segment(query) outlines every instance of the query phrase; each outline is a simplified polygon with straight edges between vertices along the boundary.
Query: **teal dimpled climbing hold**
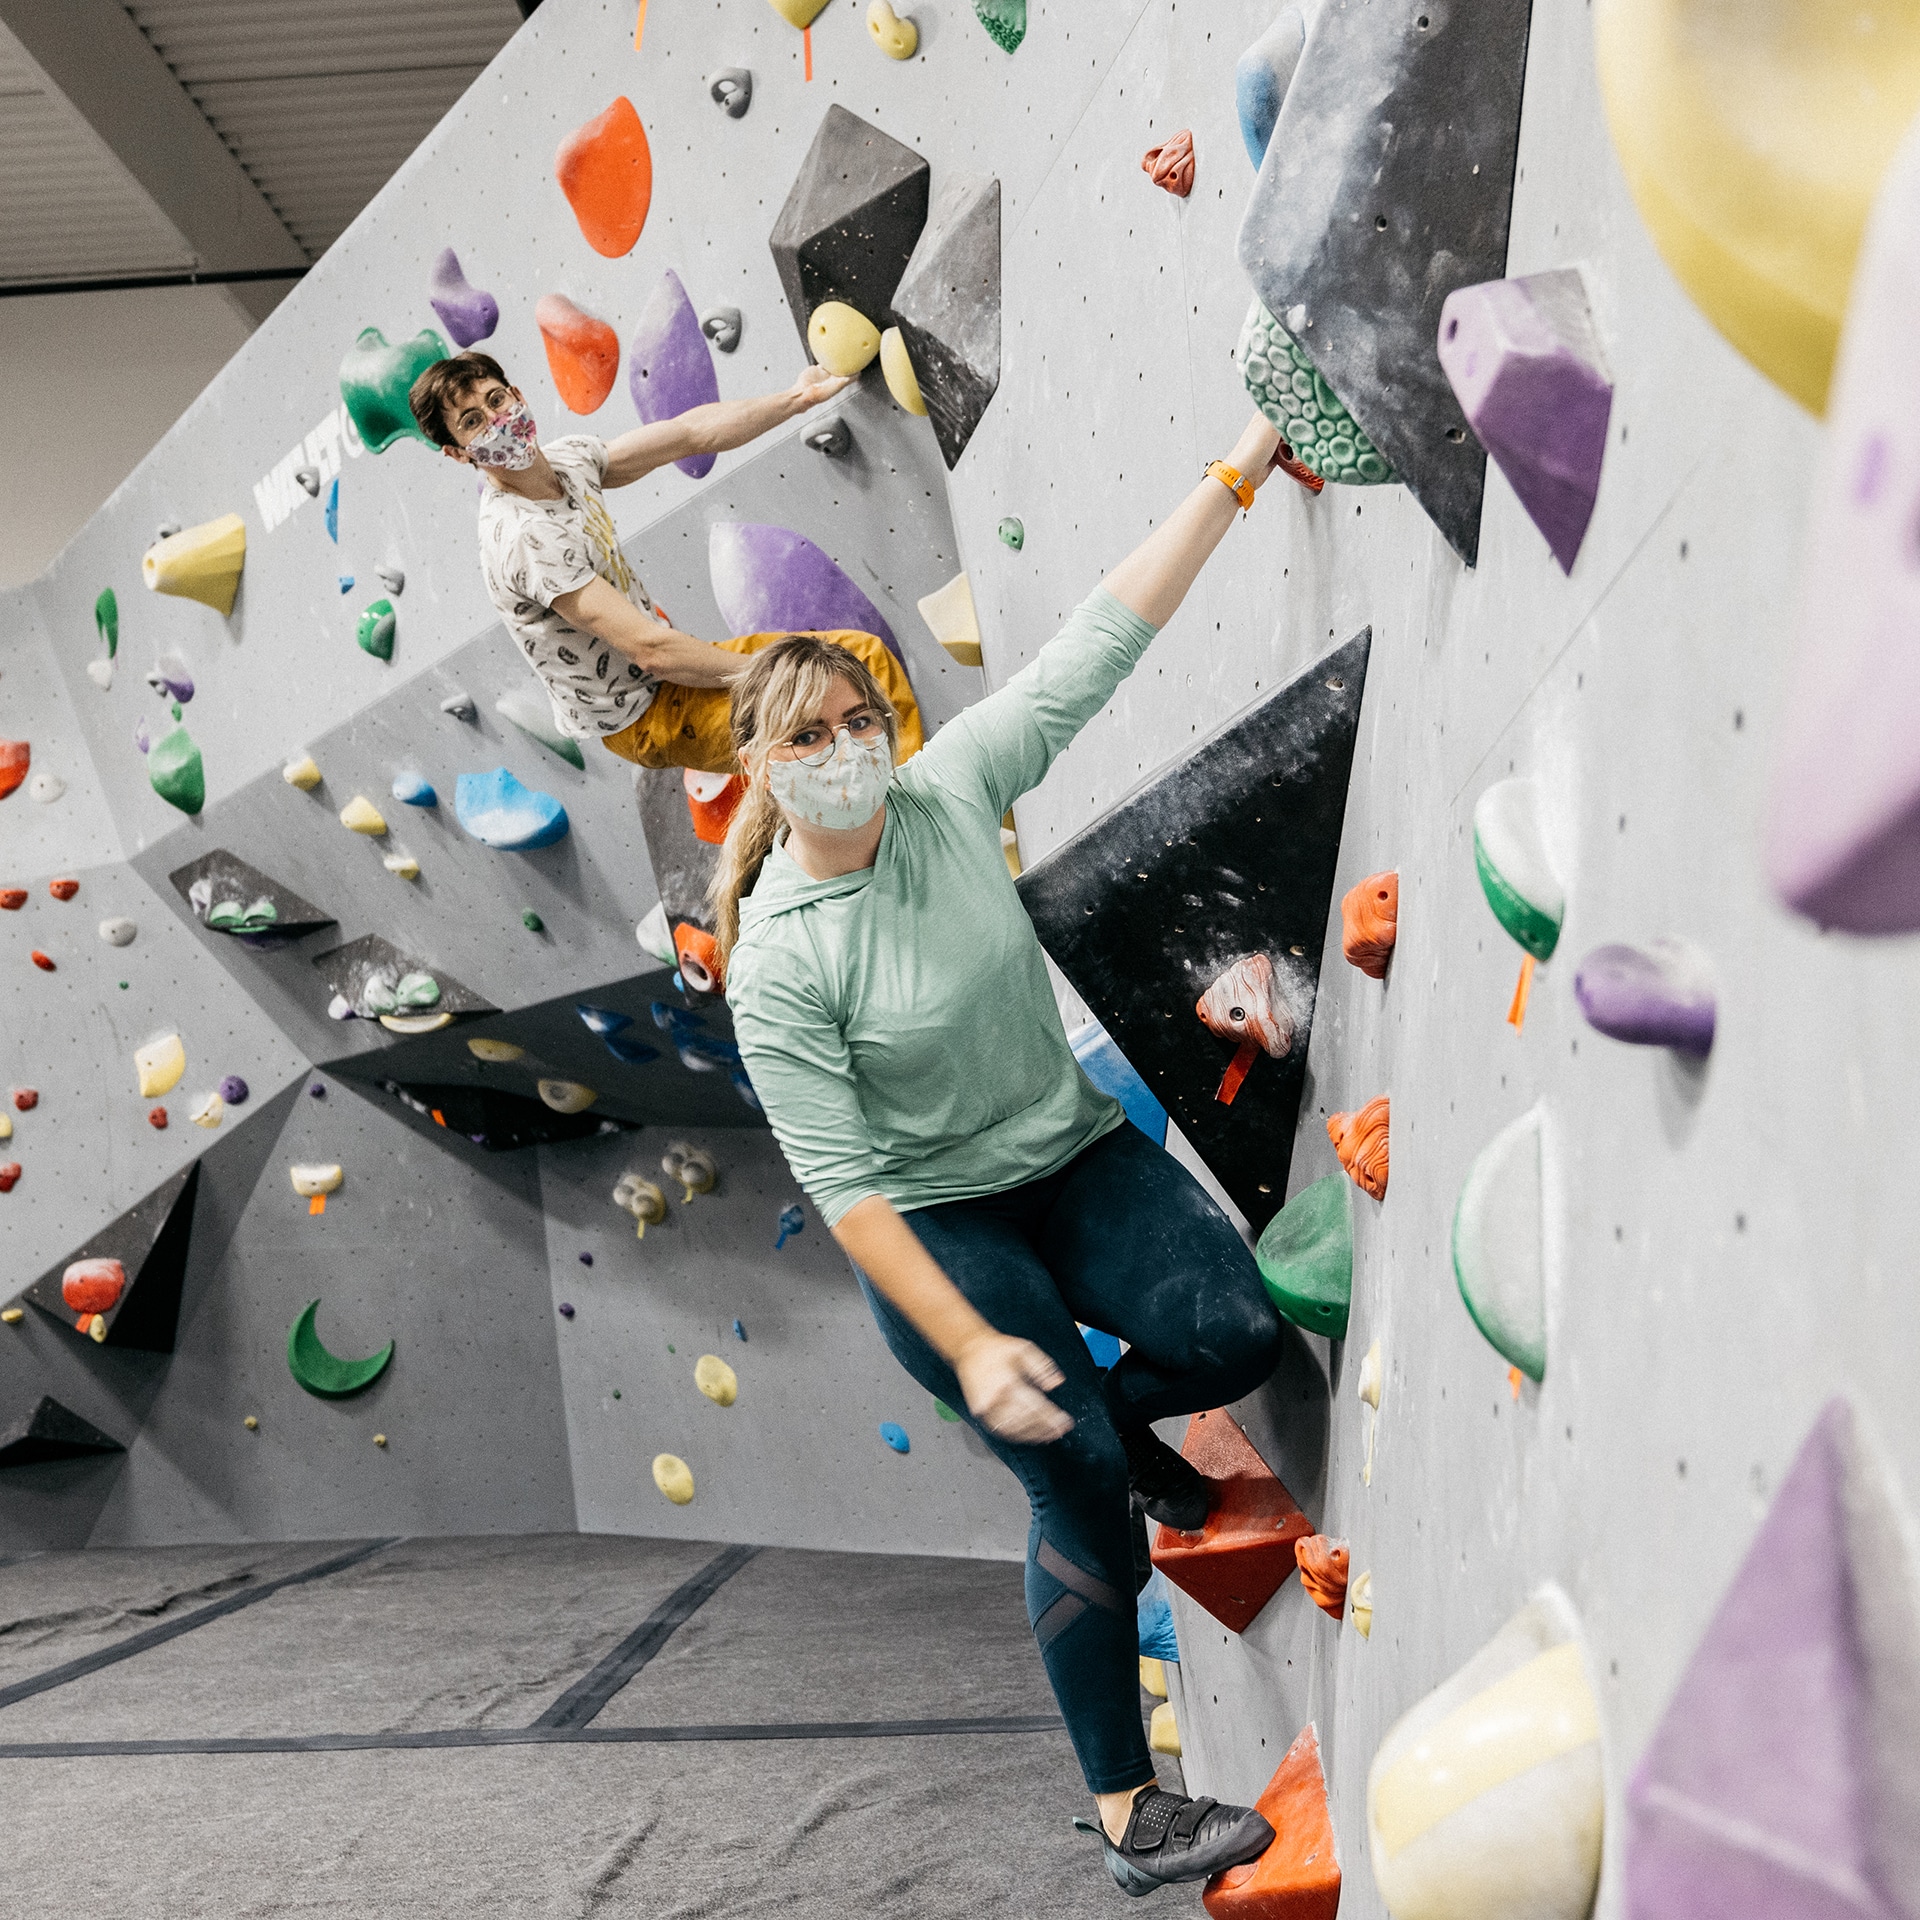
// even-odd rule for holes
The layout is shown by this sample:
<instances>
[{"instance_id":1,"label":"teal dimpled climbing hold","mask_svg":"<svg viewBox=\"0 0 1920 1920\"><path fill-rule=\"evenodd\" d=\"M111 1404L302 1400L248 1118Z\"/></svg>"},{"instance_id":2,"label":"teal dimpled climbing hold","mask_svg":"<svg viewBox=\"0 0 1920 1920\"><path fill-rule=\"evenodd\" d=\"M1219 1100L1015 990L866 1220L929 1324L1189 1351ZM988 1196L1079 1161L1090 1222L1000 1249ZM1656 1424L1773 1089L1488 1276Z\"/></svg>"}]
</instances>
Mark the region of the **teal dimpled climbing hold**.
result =
<instances>
[{"instance_id":1,"label":"teal dimpled climbing hold","mask_svg":"<svg viewBox=\"0 0 1920 1920\"><path fill-rule=\"evenodd\" d=\"M1333 1173L1310 1185L1288 1202L1263 1231L1254 1251L1263 1282L1275 1307L1286 1318L1309 1331L1331 1339L1344 1339L1348 1329L1353 1261L1353 1182L1343 1173Z\"/></svg>"},{"instance_id":2,"label":"teal dimpled climbing hold","mask_svg":"<svg viewBox=\"0 0 1920 1920\"><path fill-rule=\"evenodd\" d=\"M1512 1364L1537 1382L1543 1379L1547 1360L1543 1180L1543 1110L1538 1104L1498 1133L1475 1159L1460 1193L1453 1222L1451 1251L1457 1285L1465 1305L1482 1334Z\"/></svg>"},{"instance_id":3,"label":"teal dimpled climbing hold","mask_svg":"<svg viewBox=\"0 0 1920 1920\"><path fill-rule=\"evenodd\" d=\"M1353 485L1376 485L1398 478L1297 343L1257 297L1248 311L1233 359L1256 406L1284 437L1298 460L1325 481Z\"/></svg>"},{"instance_id":4,"label":"teal dimpled climbing hold","mask_svg":"<svg viewBox=\"0 0 1920 1920\"><path fill-rule=\"evenodd\" d=\"M147 758L150 785L161 798L187 815L199 815L205 803L205 782L203 761L199 750L184 726L177 726L151 746Z\"/></svg>"},{"instance_id":5,"label":"teal dimpled climbing hold","mask_svg":"<svg viewBox=\"0 0 1920 1920\"><path fill-rule=\"evenodd\" d=\"M340 365L340 397L367 451L378 455L400 438L413 437L431 449L432 443L417 425L408 405L408 393L414 380L431 365L450 356L448 347L438 332L428 327L399 344L390 344L378 327L364 328Z\"/></svg>"},{"instance_id":6,"label":"teal dimpled climbing hold","mask_svg":"<svg viewBox=\"0 0 1920 1920\"><path fill-rule=\"evenodd\" d=\"M974 0L974 9L981 25L992 39L1008 54L1014 53L1022 43L1027 29L1027 0Z\"/></svg>"},{"instance_id":7,"label":"teal dimpled climbing hold","mask_svg":"<svg viewBox=\"0 0 1920 1920\"><path fill-rule=\"evenodd\" d=\"M1565 892L1547 854L1541 829L1539 792L1532 780L1514 777L1485 789L1474 808L1474 860L1485 898L1501 925L1535 960L1549 960L1556 947L1565 911Z\"/></svg>"},{"instance_id":8,"label":"teal dimpled climbing hold","mask_svg":"<svg viewBox=\"0 0 1920 1920\"><path fill-rule=\"evenodd\" d=\"M887 1446L896 1452L904 1455L910 1451L910 1441L905 1429L893 1422L881 1422L879 1428L879 1434Z\"/></svg>"},{"instance_id":9,"label":"teal dimpled climbing hold","mask_svg":"<svg viewBox=\"0 0 1920 1920\"><path fill-rule=\"evenodd\" d=\"M370 604L360 616L356 631L357 642L364 651L383 661L391 661L397 629L397 616L391 600L383 598Z\"/></svg>"},{"instance_id":10,"label":"teal dimpled climbing hold","mask_svg":"<svg viewBox=\"0 0 1920 1920\"><path fill-rule=\"evenodd\" d=\"M1006 516L999 522L997 530L998 536L1003 543L1011 549L1017 551L1022 550L1024 545L1024 525L1018 517Z\"/></svg>"}]
</instances>

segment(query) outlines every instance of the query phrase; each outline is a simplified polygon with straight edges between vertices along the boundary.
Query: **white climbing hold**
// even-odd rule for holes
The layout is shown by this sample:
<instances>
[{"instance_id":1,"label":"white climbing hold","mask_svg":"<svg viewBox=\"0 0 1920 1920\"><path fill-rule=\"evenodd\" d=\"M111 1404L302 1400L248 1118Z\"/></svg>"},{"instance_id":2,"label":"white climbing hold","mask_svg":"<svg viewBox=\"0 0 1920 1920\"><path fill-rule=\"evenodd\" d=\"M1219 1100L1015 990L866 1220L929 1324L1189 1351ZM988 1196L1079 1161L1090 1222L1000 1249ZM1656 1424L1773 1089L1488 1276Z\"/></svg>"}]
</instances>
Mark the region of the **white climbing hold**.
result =
<instances>
[{"instance_id":1,"label":"white climbing hold","mask_svg":"<svg viewBox=\"0 0 1920 1920\"><path fill-rule=\"evenodd\" d=\"M289 1167L291 1183L296 1194L309 1198L330 1194L338 1190L344 1179L343 1167L337 1163L327 1164L294 1164Z\"/></svg>"},{"instance_id":2,"label":"white climbing hold","mask_svg":"<svg viewBox=\"0 0 1920 1920\"><path fill-rule=\"evenodd\" d=\"M1382 1388L1382 1354L1380 1342L1376 1340L1362 1360L1356 1391L1359 1398L1377 1412L1381 1406Z\"/></svg>"},{"instance_id":3,"label":"white climbing hold","mask_svg":"<svg viewBox=\"0 0 1920 1920\"><path fill-rule=\"evenodd\" d=\"M665 966L674 967L678 962L671 926L664 902L657 902L636 928L636 941L642 950Z\"/></svg>"},{"instance_id":4,"label":"white climbing hold","mask_svg":"<svg viewBox=\"0 0 1920 1920\"><path fill-rule=\"evenodd\" d=\"M112 917L99 922L98 935L103 942L116 947L123 947L132 943L137 935L137 923L126 917Z\"/></svg>"},{"instance_id":5,"label":"white climbing hold","mask_svg":"<svg viewBox=\"0 0 1920 1920\"><path fill-rule=\"evenodd\" d=\"M395 595L403 593L406 577L404 572L400 567L377 566L375 570L376 576L388 594Z\"/></svg>"},{"instance_id":6,"label":"white climbing hold","mask_svg":"<svg viewBox=\"0 0 1920 1920\"><path fill-rule=\"evenodd\" d=\"M59 775L49 772L42 772L34 775L29 782L27 790L30 798L39 804L49 804L59 799L66 791L66 783Z\"/></svg>"},{"instance_id":7,"label":"white climbing hold","mask_svg":"<svg viewBox=\"0 0 1920 1920\"><path fill-rule=\"evenodd\" d=\"M419 878L420 868L417 859L410 854L396 850L383 856L383 865L387 871L403 879L412 880Z\"/></svg>"},{"instance_id":8,"label":"white climbing hold","mask_svg":"<svg viewBox=\"0 0 1920 1920\"><path fill-rule=\"evenodd\" d=\"M156 1038L137 1049L134 1056L140 1097L146 1099L158 1097L172 1090L183 1076L187 1064L184 1047L178 1034L167 1034Z\"/></svg>"},{"instance_id":9,"label":"white climbing hold","mask_svg":"<svg viewBox=\"0 0 1920 1920\"><path fill-rule=\"evenodd\" d=\"M470 1052L478 1059L491 1063L506 1063L524 1059L526 1050L517 1044L501 1040L473 1036L466 1043Z\"/></svg>"},{"instance_id":10,"label":"white climbing hold","mask_svg":"<svg viewBox=\"0 0 1920 1920\"><path fill-rule=\"evenodd\" d=\"M224 1114L225 1104L218 1091L213 1090L195 1099L189 1109L189 1118L196 1126L209 1130L219 1128Z\"/></svg>"},{"instance_id":11,"label":"white climbing hold","mask_svg":"<svg viewBox=\"0 0 1920 1920\"><path fill-rule=\"evenodd\" d=\"M462 690L457 690L440 703L440 711L462 720L471 721L476 717L476 705L471 695Z\"/></svg>"},{"instance_id":12,"label":"white climbing hold","mask_svg":"<svg viewBox=\"0 0 1920 1920\"><path fill-rule=\"evenodd\" d=\"M1543 1184L1543 1106L1537 1104L1497 1134L1475 1159L1459 1195L1452 1228L1452 1260L1460 1293L1479 1330L1508 1361L1537 1382L1544 1378L1547 1358Z\"/></svg>"},{"instance_id":13,"label":"white climbing hold","mask_svg":"<svg viewBox=\"0 0 1920 1920\"><path fill-rule=\"evenodd\" d=\"M1347 1607L1349 1619L1363 1638L1370 1638L1373 1614L1371 1570L1356 1574L1349 1585Z\"/></svg>"},{"instance_id":14,"label":"white climbing hold","mask_svg":"<svg viewBox=\"0 0 1920 1920\"><path fill-rule=\"evenodd\" d=\"M90 680L102 691L110 690L114 674L114 662L112 658L100 658L88 661L85 670Z\"/></svg>"},{"instance_id":15,"label":"white climbing hold","mask_svg":"<svg viewBox=\"0 0 1920 1920\"><path fill-rule=\"evenodd\" d=\"M694 1371L695 1384L701 1393L719 1406L726 1407L734 1404L738 1394L738 1381L734 1370L725 1361L708 1353L697 1360Z\"/></svg>"},{"instance_id":16,"label":"white climbing hold","mask_svg":"<svg viewBox=\"0 0 1920 1920\"><path fill-rule=\"evenodd\" d=\"M940 588L917 602L919 612L940 645L958 664L978 668L983 662L981 637L968 575L963 571Z\"/></svg>"},{"instance_id":17,"label":"white climbing hold","mask_svg":"<svg viewBox=\"0 0 1920 1920\"><path fill-rule=\"evenodd\" d=\"M693 1500L695 1491L693 1475L687 1463L677 1456L663 1453L656 1456L652 1463L652 1477L657 1488L674 1504L684 1506Z\"/></svg>"},{"instance_id":18,"label":"white climbing hold","mask_svg":"<svg viewBox=\"0 0 1920 1920\"><path fill-rule=\"evenodd\" d=\"M584 1111L593 1105L598 1098L597 1091L583 1084L559 1079L540 1079L537 1084L538 1096L550 1109L563 1114L576 1114Z\"/></svg>"},{"instance_id":19,"label":"white climbing hold","mask_svg":"<svg viewBox=\"0 0 1920 1920\"><path fill-rule=\"evenodd\" d=\"M494 711L520 731L575 767L584 770L585 760L579 743L562 732L556 720L552 702L542 686L524 686L513 689L495 700Z\"/></svg>"},{"instance_id":20,"label":"white climbing hold","mask_svg":"<svg viewBox=\"0 0 1920 1920\"><path fill-rule=\"evenodd\" d=\"M339 814L341 824L353 832L372 837L384 836L388 830L386 821L372 802L363 795L356 795Z\"/></svg>"},{"instance_id":21,"label":"white climbing hold","mask_svg":"<svg viewBox=\"0 0 1920 1920\"><path fill-rule=\"evenodd\" d=\"M286 783L302 790L310 790L319 785L323 777L320 769L310 755L303 755L290 761L283 767L282 776Z\"/></svg>"}]
</instances>

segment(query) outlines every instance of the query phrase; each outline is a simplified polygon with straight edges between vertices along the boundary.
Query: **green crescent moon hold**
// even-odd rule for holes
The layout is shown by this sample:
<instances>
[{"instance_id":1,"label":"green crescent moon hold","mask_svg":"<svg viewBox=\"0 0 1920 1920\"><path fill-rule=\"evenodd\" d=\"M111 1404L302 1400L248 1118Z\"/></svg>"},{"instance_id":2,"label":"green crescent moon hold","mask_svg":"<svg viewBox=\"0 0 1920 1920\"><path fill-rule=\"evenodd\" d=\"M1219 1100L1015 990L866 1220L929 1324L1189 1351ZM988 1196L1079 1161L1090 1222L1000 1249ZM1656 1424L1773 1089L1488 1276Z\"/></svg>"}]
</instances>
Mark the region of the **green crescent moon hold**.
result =
<instances>
[{"instance_id":1,"label":"green crescent moon hold","mask_svg":"<svg viewBox=\"0 0 1920 1920\"><path fill-rule=\"evenodd\" d=\"M364 1359L348 1360L336 1356L324 1345L314 1326L320 1302L317 1298L302 1311L289 1331L287 1353L289 1369L296 1382L308 1392L325 1397L344 1397L361 1391L373 1383L387 1367L395 1350L392 1340L378 1352Z\"/></svg>"}]
</instances>

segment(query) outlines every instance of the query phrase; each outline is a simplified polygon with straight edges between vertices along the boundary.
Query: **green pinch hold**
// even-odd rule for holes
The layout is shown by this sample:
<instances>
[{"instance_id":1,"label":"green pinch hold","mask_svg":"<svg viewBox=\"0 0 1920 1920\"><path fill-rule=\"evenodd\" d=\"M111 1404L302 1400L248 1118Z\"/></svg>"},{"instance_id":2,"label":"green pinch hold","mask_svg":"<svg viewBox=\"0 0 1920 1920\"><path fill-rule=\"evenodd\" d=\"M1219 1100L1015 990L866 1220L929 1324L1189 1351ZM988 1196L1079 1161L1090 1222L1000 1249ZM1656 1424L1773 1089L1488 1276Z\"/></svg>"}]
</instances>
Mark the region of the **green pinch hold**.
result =
<instances>
[{"instance_id":1,"label":"green pinch hold","mask_svg":"<svg viewBox=\"0 0 1920 1920\"><path fill-rule=\"evenodd\" d=\"M1283 436L1298 460L1328 483L1377 486L1399 478L1353 418L1306 353L1258 297L1246 317L1232 358L1256 407Z\"/></svg>"},{"instance_id":2,"label":"green pinch hold","mask_svg":"<svg viewBox=\"0 0 1920 1920\"><path fill-rule=\"evenodd\" d=\"M361 615L357 625L356 636L359 646L366 652L383 661L391 661L397 629L397 615L390 599L382 598L369 605Z\"/></svg>"},{"instance_id":3,"label":"green pinch hold","mask_svg":"<svg viewBox=\"0 0 1920 1920\"><path fill-rule=\"evenodd\" d=\"M210 928L231 933L251 933L265 931L278 923L277 905L270 897L262 896L246 906L236 900L220 901L209 908L205 922Z\"/></svg>"},{"instance_id":4,"label":"green pinch hold","mask_svg":"<svg viewBox=\"0 0 1920 1920\"><path fill-rule=\"evenodd\" d=\"M1539 819L1539 792L1531 780L1516 778L1495 783L1481 794L1473 815L1475 863L1483 894L1502 927L1536 960L1549 960L1557 946L1565 911L1565 890L1547 855Z\"/></svg>"},{"instance_id":5,"label":"green pinch hold","mask_svg":"<svg viewBox=\"0 0 1920 1920\"><path fill-rule=\"evenodd\" d=\"M414 419L407 401L411 385L429 366L450 356L450 350L438 332L428 327L404 342L390 345L378 327L364 328L340 365L340 390L344 406L367 451L379 455L400 438L412 437L431 448L432 444Z\"/></svg>"},{"instance_id":6,"label":"green pinch hold","mask_svg":"<svg viewBox=\"0 0 1920 1920\"><path fill-rule=\"evenodd\" d=\"M1296 1195L1271 1220L1256 1244L1255 1257L1267 1292L1278 1312L1298 1326L1332 1340L1346 1337L1350 1310L1353 1260L1353 1182L1342 1172L1325 1176Z\"/></svg>"},{"instance_id":7,"label":"green pinch hold","mask_svg":"<svg viewBox=\"0 0 1920 1920\"><path fill-rule=\"evenodd\" d=\"M1027 0L974 0L974 9L981 25L992 39L1008 54L1014 53L1021 44L1027 29Z\"/></svg>"},{"instance_id":8,"label":"green pinch hold","mask_svg":"<svg viewBox=\"0 0 1920 1920\"><path fill-rule=\"evenodd\" d=\"M151 787L163 799L187 815L198 815L204 806L206 792L203 760L199 749L183 725L176 727L152 745L147 757L147 766Z\"/></svg>"},{"instance_id":9,"label":"green pinch hold","mask_svg":"<svg viewBox=\"0 0 1920 1920\"><path fill-rule=\"evenodd\" d=\"M368 981L361 996L364 1009L374 1015L394 1015L429 1010L438 1004L442 996L439 984L429 972L416 970L403 975L395 983L377 975Z\"/></svg>"},{"instance_id":10,"label":"green pinch hold","mask_svg":"<svg viewBox=\"0 0 1920 1920\"><path fill-rule=\"evenodd\" d=\"M107 658L116 657L119 633L119 613L116 594L113 588L109 587L102 590L95 600L94 613L97 632L107 645Z\"/></svg>"},{"instance_id":11,"label":"green pinch hold","mask_svg":"<svg viewBox=\"0 0 1920 1920\"><path fill-rule=\"evenodd\" d=\"M393 1357L394 1344L391 1340L379 1352L360 1360L345 1360L333 1354L321 1340L314 1323L321 1301L316 1299L303 1310L290 1329L287 1348L289 1369L296 1383L313 1395L336 1398L358 1393L373 1383L383 1373Z\"/></svg>"},{"instance_id":12,"label":"green pinch hold","mask_svg":"<svg viewBox=\"0 0 1920 1920\"><path fill-rule=\"evenodd\" d=\"M545 930L545 923L539 914L531 909L524 909L521 918L523 926L528 930L537 933Z\"/></svg>"},{"instance_id":13,"label":"green pinch hold","mask_svg":"<svg viewBox=\"0 0 1920 1920\"><path fill-rule=\"evenodd\" d=\"M936 1397L934 1404L937 1415L943 1421L950 1423L959 1423L962 1417L945 1402Z\"/></svg>"},{"instance_id":14,"label":"green pinch hold","mask_svg":"<svg viewBox=\"0 0 1920 1920\"><path fill-rule=\"evenodd\" d=\"M1012 550L1019 551L1024 547L1024 527L1022 521L1016 517L1008 516L999 521L997 532L1001 541Z\"/></svg>"},{"instance_id":15,"label":"green pinch hold","mask_svg":"<svg viewBox=\"0 0 1920 1920\"><path fill-rule=\"evenodd\" d=\"M1452 1225L1451 1254L1459 1293L1478 1329L1506 1360L1538 1383L1544 1379L1547 1357L1543 1172L1543 1109L1538 1104L1503 1129L1477 1156L1460 1191Z\"/></svg>"}]
</instances>

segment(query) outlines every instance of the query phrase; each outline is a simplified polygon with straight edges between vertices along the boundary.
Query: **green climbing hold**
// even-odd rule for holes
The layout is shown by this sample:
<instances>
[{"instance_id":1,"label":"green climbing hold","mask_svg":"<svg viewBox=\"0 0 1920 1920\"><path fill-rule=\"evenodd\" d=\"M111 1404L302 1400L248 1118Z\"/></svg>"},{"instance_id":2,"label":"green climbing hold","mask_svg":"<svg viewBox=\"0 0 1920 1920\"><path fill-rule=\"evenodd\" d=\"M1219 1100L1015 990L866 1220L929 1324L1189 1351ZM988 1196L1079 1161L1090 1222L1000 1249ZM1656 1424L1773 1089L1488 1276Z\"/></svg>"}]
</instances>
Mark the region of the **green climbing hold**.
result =
<instances>
[{"instance_id":1,"label":"green climbing hold","mask_svg":"<svg viewBox=\"0 0 1920 1920\"><path fill-rule=\"evenodd\" d=\"M974 0L974 9L981 24L991 38L1008 54L1014 53L1021 44L1027 29L1027 0Z\"/></svg>"},{"instance_id":2,"label":"green climbing hold","mask_svg":"<svg viewBox=\"0 0 1920 1920\"><path fill-rule=\"evenodd\" d=\"M149 779L153 790L164 800L186 814L199 815L205 803L205 777L201 753L184 726L177 726L152 745L147 757Z\"/></svg>"},{"instance_id":3,"label":"green climbing hold","mask_svg":"<svg viewBox=\"0 0 1920 1920\"><path fill-rule=\"evenodd\" d=\"M528 930L537 933L545 930L544 921L538 913L531 909L525 909L521 916L523 926Z\"/></svg>"},{"instance_id":4,"label":"green climbing hold","mask_svg":"<svg viewBox=\"0 0 1920 1920\"><path fill-rule=\"evenodd\" d=\"M1257 297L1246 317L1233 359L1256 406L1286 439L1297 459L1327 482L1355 485L1383 484L1397 478L1301 347Z\"/></svg>"},{"instance_id":5,"label":"green climbing hold","mask_svg":"<svg viewBox=\"0 0 1920 1920\"><path fill-rule=\"evenodd\" d=\"M1255 1247L1256 1259L1269 1296L1280 1313L1299 1326L1330 1339L1344 1339L1348 1328L1353 1262L1353 1183L1342 1171L1320 1179L1295 1196L1270 1221Z\"/></svg>"},{"instance_id":6,"label":"green climbing hold","mask_svg":"<svg viewBox=\"0 0 1920 1920\"><path fill-rule=\"evenodd\" d=\"M112 659L117 653L119 619L116 592L109 587L102 590L95 602L94 614L98 635L106 642L108 659Z\"/></svg>"},{"instance_id":7,"label":"green climbing hold","mask_svg":"<svg viewBox=\"0 0 1920 1920\"><path fill-rule=\"evenodd\" d=\"M288 1339L288 1364L295 1381L311 1394L327 1397L340 1397L356 1393L371 1385L387 1367L395 1349L392 1341L372 1356L359 1360L344 1360L327 1349L317 1332L315 1322L320 1302L317 1298L302 1311L291 1327Z\"/></svg>"},{"instance_id":8,"label":"green climbing hold","mask_svg":"<svg viewBox=\"0 0 1920 1920\"><path fill-rule=\"evenodd\" d=\"M943 1421L951 1423L959 1423L961 1416L946 1403L936 1398L934 1403L937 1415Z\"/></svg>"},{"instance_id":9,"label":"green climbing hold","mask_svg":"<svg viewBox=\"0 0 1920 1920\"><path fill-rule=\"evenodd\" d=\"M271 897L261 896L248 905L236 900L226 900L210 905L205 916L207 926L215 930L236 934L260 933L270 929L278 923L278 906Z\"/></svg>"},{"instance_id":10,"label":"green climbing hold","mask_svg":"<svg viewBox=\"0 0 1920 1920\"><path fill-rule=\"evenodd\" d=\"M446 342L430 327L398 345L389 344L380 330L371 326L361 332L340 366L340 393L348 414L367 450L378 455L400 438L412 436L431 448L432 444L418 426L407 403L411 383L429 366L451 356Z\"/></svg>"},{"instance_id":11,"label":"green climbing hold","mask_svg":"<svg viewBox=\"0 0 1920 1920\"><path fill-rule=\"evenodd\" d=\"M397 615L390 599L382 598L369 605L359 618L356 635L359 646L365 651L383 661L391 661L397 628Z\"/></svg>"},{"instance_id":12,"label":"green climbing hold","mask_svg":"<svg viewBox=\"0 0 1920 1920\"><path fill-rule=\"evenodd\" d=\"M1538 1104L1498 1133L1474 1160L1457 1202L1451 1237L1452 1260L1461 1297L1479 1330L1504 1358L1538 1383L1544 1378L1547 1355L1544 1234L1542 1109Z\"/></svg>"},{"instance_id":13,"label":"green climbing hold","mask_svg":"<svg viewBox=\"0 0 1920 1920\"><path fill-rule=\"evenodd\" d=\"M1022 521L1016 517L1008 516L999 521L997 532L1001 541L1011 549L1017 551L1024 547L1024 527Z\"/></svg>"},{"instance_id":14,"label":"green climbing hold","mask_svg":"<svg viewBox=\"0 0 1920 1920\"><path fill-rule=\"evenodd\" d=\"M1539 795L1533 781L1515 777L1486 788L1476 804L1473 817L1475 862L1483 893L1500 924L1534 959L1548 960L1556 948L1565 910L1565 892L1546 851L1539 818Z\"/></svg>"},{"instance_id":15,"label":"green climbing hold","mask_svg":"<svg viewBox=\"0 0 1920 1920\"><path fill-rule=\"evenodd\" d=\"M544 688L536 683L518 687L496 699L494 711L528 737L584 772L585 760L579 742L561 731L555 719L552 702Z\"/></svg>"}]
</instances>

